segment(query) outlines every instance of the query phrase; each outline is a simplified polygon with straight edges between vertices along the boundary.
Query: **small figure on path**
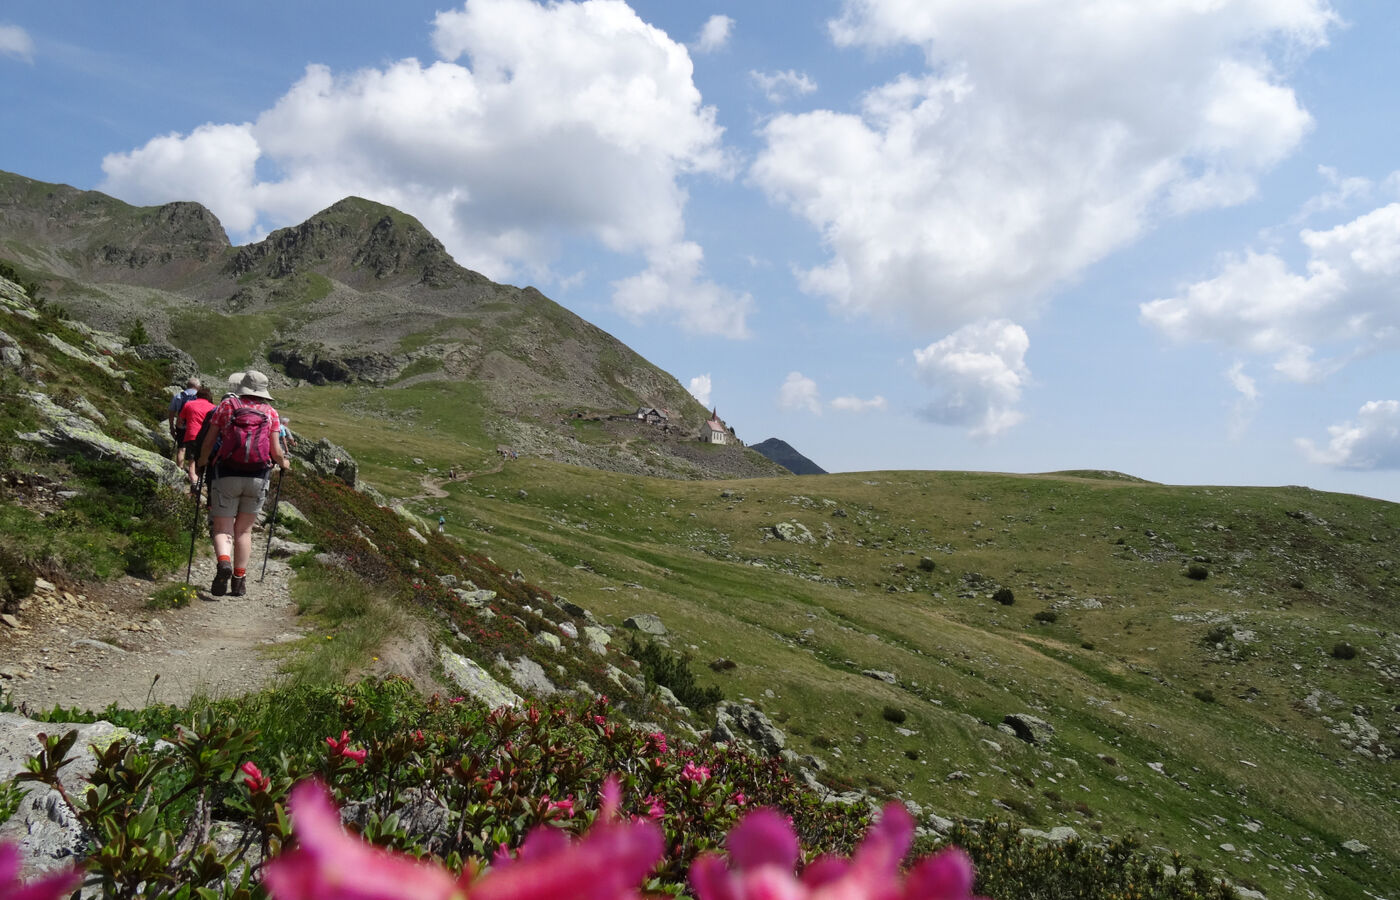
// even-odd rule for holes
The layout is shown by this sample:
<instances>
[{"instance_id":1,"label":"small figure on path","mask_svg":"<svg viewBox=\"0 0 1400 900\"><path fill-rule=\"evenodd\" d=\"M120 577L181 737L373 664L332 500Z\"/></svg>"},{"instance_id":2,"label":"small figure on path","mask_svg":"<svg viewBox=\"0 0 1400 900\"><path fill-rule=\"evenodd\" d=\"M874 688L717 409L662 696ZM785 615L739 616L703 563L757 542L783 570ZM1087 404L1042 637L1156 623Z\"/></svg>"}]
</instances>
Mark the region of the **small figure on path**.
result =
<instances>
[{"instance_id":1,"label":"small figure on path","mask_svg":"<svg viewBox=\"0 0 1400 900\"><path fill-rule=\"evenodd\" d=\"M185 402L178 414L177 419L182 436L178 454L183 457L192 490L197 490L198 481L196 467L196 460L199 453L198 438L207 415L215 409L209 387L199 386L193 398Z\"/></svg>"},{"instance_id":2,"label":"small figure on path","mask_svg":"<svg viewBox=\"0 0 1400 900\"><path fill-rule=\"evenodd\" d=\"M437 533L442 534L445 530L445 516L440 515L438 519Z\"/></svg>"}]
</instances>

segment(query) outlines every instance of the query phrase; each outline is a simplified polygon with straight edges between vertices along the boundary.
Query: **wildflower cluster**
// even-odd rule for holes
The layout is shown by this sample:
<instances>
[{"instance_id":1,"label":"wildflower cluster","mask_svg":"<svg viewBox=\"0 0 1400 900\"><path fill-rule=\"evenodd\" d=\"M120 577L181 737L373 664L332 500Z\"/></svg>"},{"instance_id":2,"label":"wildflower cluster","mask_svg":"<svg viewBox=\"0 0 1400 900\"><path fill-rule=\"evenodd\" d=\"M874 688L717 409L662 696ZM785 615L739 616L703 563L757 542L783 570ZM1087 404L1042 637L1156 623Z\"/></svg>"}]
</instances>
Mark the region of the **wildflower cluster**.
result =
<instances>
[{"instance_id":1,"label":"wildflower cluster","mask_svg":"<svg viewBox=\"0 0 1400 900\"><path fill-rule=\"evenodd\" d=\"M221 701L193 714L154 708L131 714L125 723L138 733L167 739L169 746L131 738L95 751L96 768L86 785L64 787L57 774L73 751L77 732L49 737L20 779L54 786L93 842L82 867L99 896L253 900L265 890L276 900L443 898L502 900L554 896L616 898L690 891L702 900L968 897L973 884L966 858L951 852L898 876L913 830L907 814L891 806L862 843L870 822L862 810L824 804L785 773L779 762L709 745L683 746L662 732L632 729L615 718L605 697L581 707L480 710L470 703L420 698L399 678L341 688L271 692L256 700ZM1089 868L1051 850L1034 857L995 828L988 834L968 829L956 836L984 872L981 891L995 897L1034 896L1027 887L1046 877L1064 897L1211 899L1210 883L1166 879L1128 850ZM0 858L0 896L47 900L70 888L72 877L20 886L8 848ZM178 728L168 721L177 714L189 720ZM1120 874L1115 882L1102 871L1111 865Z\"/></svg>"}]
</instances>

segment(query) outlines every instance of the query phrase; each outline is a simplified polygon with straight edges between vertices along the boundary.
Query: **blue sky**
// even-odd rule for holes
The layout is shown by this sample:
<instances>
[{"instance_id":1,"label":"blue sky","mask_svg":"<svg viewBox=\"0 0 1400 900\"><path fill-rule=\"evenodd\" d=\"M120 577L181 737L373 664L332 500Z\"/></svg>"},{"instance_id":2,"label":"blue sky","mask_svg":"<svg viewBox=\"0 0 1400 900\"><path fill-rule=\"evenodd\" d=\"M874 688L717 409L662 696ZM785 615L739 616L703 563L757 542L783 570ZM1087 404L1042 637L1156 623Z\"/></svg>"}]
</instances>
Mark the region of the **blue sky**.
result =
<instances>
[{"instance_id":1,"label":"blue sky","mask_svg":"<svg viewBox=\"0 0 1400 900\"><path fill-rule=\"evenodd\" d=\"M858 0L713 2L472 0L461 5L353 2L209 4L134 1L120 7L13 0L0 9L0 94L12 121L0 168L149 205L184 198L210 206L237 245L300 221L349 193L383 201L419 217L462 263L502 282L534 285L671 372L751 442L777 435L833 472L915 468L1029 472L1098 467L1177 484L1297 484L1400 501L1400 172L1399 7L1383 0Z\"/></svg>"}]
</instances>

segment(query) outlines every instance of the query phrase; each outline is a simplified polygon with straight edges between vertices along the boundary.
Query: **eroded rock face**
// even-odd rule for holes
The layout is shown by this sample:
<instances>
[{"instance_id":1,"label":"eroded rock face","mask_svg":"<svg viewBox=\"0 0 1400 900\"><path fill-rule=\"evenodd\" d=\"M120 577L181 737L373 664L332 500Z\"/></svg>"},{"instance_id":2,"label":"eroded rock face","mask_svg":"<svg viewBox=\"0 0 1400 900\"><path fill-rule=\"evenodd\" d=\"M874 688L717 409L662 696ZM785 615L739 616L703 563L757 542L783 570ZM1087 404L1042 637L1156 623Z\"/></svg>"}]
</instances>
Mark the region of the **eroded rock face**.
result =
<instances>
[{"instance_id":1,"label":"eroded rock face","mask_svg":"<svg viewBox=\"0 0 1400 900\"><path fill-rule=\"evenodd\" d=\"M301 461L309 468L324 476L337 478L350 487L356 487L358 476L358 465L346 450L323 437L314 443L303 440L298 441L292 452L292 456Z\"/></svg>"}]
</instances>

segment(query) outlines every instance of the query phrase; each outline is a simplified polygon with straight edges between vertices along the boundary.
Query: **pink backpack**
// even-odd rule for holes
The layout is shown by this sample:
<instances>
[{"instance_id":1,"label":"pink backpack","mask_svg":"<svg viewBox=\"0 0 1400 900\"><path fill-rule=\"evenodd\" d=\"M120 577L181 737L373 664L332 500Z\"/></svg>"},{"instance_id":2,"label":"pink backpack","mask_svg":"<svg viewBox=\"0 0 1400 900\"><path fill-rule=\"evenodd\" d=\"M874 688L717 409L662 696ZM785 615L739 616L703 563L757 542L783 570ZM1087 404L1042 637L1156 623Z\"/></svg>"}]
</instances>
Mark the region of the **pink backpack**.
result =
<instances>
[{"instance_id":1,"label":"pink backpack","mask_svg":"<svg viewBox=\"0 0 1400 900\"><path fill-rule=\"evenodd\" d=\"M234 398L231 403L237 404L229 418L220 431L217 459L221 471L236 474L259 475L265 473L272 465L271 441L272 437L271 414L255 406Z\"/></svg>"}]
</instances>

